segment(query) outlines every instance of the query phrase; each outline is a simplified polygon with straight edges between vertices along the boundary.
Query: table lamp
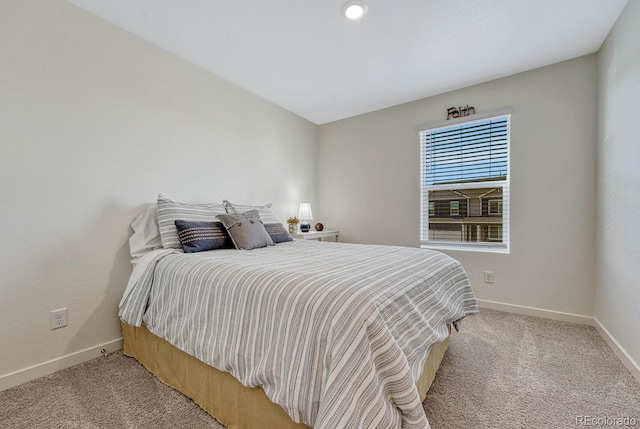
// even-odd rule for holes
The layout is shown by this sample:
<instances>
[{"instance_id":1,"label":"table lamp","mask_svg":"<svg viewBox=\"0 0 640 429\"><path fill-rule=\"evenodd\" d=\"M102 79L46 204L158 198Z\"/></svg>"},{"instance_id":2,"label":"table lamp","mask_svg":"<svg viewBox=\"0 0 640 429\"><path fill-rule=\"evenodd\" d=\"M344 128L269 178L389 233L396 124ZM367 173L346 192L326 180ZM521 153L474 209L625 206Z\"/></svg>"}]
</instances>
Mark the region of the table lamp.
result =
<instances>
[{"instance_id":1,"label":"table lamp","mask_svg":"<svg viewBox=\"0 0 640 429\"><path fill-rule=\"evenodd\" d=\"M301 232L309 232L310 228L310 224L309 221L313 219L313 217L310 203L301 203L299 208L298 217L300 221L300 228Z\"/></svg>"}]
</instances>

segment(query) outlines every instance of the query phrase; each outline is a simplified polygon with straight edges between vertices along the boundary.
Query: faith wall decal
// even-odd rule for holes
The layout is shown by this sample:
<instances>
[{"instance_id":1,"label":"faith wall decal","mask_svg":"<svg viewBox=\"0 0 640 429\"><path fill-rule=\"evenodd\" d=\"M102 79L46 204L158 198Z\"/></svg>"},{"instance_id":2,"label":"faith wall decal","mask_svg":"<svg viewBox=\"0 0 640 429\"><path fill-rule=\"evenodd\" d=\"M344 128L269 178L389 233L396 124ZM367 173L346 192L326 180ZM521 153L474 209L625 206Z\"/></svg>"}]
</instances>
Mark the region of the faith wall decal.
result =
<instances>
[{"instance_id":1,"label":"faith wall decal","mask_svg":"<svg viewBox=\"0 0 640 429\"><path fill-rule=\"evenodd\" d=\"M447 109L447 120L463 117L475 114L475 109L473 106L465 105L467 106L451 107Z\"/></svg>"}]
</instances>

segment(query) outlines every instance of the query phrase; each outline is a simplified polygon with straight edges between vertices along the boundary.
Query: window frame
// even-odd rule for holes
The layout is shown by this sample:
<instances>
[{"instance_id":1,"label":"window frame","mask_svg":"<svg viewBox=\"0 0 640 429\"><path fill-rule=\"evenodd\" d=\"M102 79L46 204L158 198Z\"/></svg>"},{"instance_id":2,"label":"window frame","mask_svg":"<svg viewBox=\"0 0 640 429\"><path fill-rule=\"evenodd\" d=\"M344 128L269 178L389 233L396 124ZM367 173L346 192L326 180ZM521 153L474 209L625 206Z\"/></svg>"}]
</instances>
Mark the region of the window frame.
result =
<instances>
[{"instance_id":1,"label":"window frame","mask_svg":"<svg viewBox=\"0 0 640 429\"><path fill-rule=\"evenodd\" d=\"M455 250L506 253L510 253L510 194L511 161L510 157L511 147L511 111L506 111L480 116L476 116L471 120L466 118L430 126L423 126L418 129L420 150L420 247L442 250ZM423 143L423 134L441 129L451 128L463 126L470 126L474 124L500 118L505 118L507 126L506 145L506 180L493 180L473 182L465 182L427 185L425 179L426 175L425 148L426 144ZM489 226L487 230L488 241L484 242L453 241L429 239L429 219L434 216L424 207L429 207L429 191L474 189L475 188L501 188L502 194L502 213L489 213L489 203L487 207L487 214L495 218L502 214L502 237L501 242L493 241L495 237L489 237ZM462 223L462 229L466 224Z\"/></svg>"},{"instance_id":2,"label":"window frame","mask_svg":"<svg viewBox=\"0 0 640 429\"><path fill-rule=\"evenodd\" d=\"M460 216L460 202L458 201L450 201L449 204L449 216ZM454 204L455 206L455 213L454 210Z\"/></svg>"},{"instance_id":3,"label":"window frame","mask_svg":"<svg viewBox=\"0 0 640 429\"><path fill-rule=\"evenodd\" d=\"M493 224L488 224L487 229L487 236L489 241L495 241L499 240L502 241L502 237L492 236L491 232L493 228L491 227L495 227L499 225ZM501 227L498 231L503 232ZM499 234L497 235L501 235L503 234Z\"/></svg>"},{"instance_id":4,"label":"window frame","mask_svg":"<svg viewBox=\"0 0 640 429\"><path fill-rule=\"evenodd\" d=\"M502 199L489 199L488 201L487 199L488 205L487 211L489 215L502 215L503 211L503 204L504 204ZM491 208L491 203L497 203L498 205L498 211L492 211Z\"/></svg>"}]
</instances>

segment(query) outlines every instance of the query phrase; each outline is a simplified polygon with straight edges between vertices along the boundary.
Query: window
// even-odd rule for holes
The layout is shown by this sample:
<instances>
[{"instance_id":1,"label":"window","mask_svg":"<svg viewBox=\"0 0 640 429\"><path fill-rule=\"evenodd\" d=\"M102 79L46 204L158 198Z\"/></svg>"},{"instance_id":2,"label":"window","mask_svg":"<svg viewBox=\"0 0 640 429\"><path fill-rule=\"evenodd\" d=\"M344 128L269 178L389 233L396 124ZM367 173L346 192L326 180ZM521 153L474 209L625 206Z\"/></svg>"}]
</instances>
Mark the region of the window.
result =
<instances>
[{"instance_id":1,"label":"window","mask_svg":"<svg viewBox=\"0 0 640 429\"><path fill-rule=\"evenodd\" d=\"M502 239L502 228L498 225L497 225L492 224L488 225L488 239L491 241L501 241Z\"/></svg>"},{"instance_id":2,"label":"window","mask_svg":"<svg viewBox=\"0 0 640 429\"><path fill-rule=\"evenodd\" d=\"M420 131L421 161L421 176L420 180L421 196L421 245L429 247L509 252L509 236L509 164L510 114Z\"/></svg>"},{"instance_id":3,"label":"window","mask_svg":"<svg viewBox=\"0 0 640 429\"><path fill-rule=\"evenodd\" d=\"M453 216L459 216L460 212L459 211L459 202L457 201L452 201L448 204L450 204L450 215Z\"/></svg>"},{"instance_id":4,"label":"window","mask_svg":"<svg viewBox=\"0 0 640 429\"><path fill-rule=\"evenodd\" d=\"M488 214L491 215L498 215L502 214L502 200L489 200L488 203Z\"/></svg>"}]
</instances>

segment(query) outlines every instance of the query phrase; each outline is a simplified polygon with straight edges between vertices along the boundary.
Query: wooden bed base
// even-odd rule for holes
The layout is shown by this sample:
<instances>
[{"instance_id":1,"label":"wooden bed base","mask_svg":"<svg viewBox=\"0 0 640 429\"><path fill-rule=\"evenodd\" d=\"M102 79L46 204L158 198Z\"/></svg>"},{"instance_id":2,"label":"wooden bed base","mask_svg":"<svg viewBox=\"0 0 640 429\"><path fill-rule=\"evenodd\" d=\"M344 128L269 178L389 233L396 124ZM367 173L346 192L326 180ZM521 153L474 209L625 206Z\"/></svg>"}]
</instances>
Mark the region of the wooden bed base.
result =
<instances>
[{"instance_id":1,"label":"wooden bed base","mask_svg":"<svg viewBox=\"0 0 640 429\"><path fill-rule=\"evenodd\" d=\"M255 429L268 428L291 429L310 429L306 425L292 421L280 406L272 402L261 388L250 388L244 386L230 374L216 369L189 355L148 331L144 326L139 328L122 322L122 329L124 341L124 354L136 359L161 381L181 392L191 399L229 429ZM448 347L449 337L444 341L432 347L422 375L416 385L423 401Z\"/></svg>"}]
</instances>

